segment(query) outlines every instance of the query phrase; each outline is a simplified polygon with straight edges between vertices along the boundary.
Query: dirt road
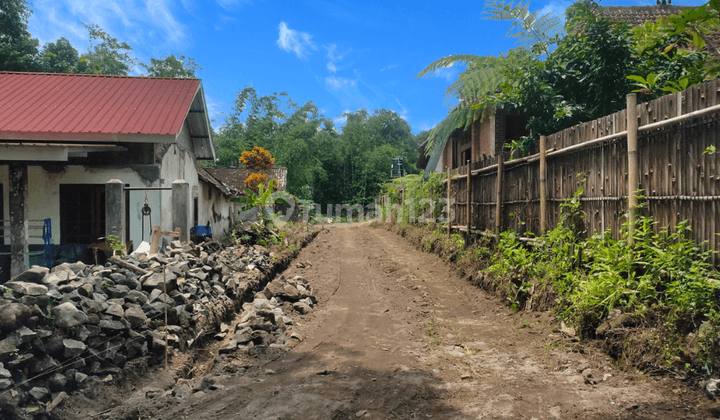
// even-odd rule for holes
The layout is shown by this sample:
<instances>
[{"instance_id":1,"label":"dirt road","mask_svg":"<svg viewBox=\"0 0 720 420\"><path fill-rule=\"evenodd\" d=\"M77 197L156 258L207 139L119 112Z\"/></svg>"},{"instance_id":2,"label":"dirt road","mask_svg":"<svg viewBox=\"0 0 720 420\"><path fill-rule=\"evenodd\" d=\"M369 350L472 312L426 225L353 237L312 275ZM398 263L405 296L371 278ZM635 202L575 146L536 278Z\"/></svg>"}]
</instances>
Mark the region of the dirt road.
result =
<instances>
[{"instance_id":1,"label":"dirt road","mask_svg":"<svg viewBox=\"0 0 720 420\"><path fill-rule=\"evenodd\" d=\"M204 369L212 376L218 389L199 393L180 399L170 396L149 398L153 387L170 387L177 378L153 379L137 384L133 393L124 400L127 407L137 407L137 411L125 410L126 418L187 419L572 419L640 418L645 419L714 418L716 404L706 400L701 392L673 379L660 380L618 370L601 352L583 348L552 332L558 323L548 315L516 314L489 295L454 275L446 264L433 255L421 253L393 233L364 225L331 225L298 255L305 268L294 265L284 275L302 275L311 282L319 301L314 312L297 319L292 329L304 339L289 352L275 359L255 359L233 354L212 359Z\"/></svg>"}]
</instances>

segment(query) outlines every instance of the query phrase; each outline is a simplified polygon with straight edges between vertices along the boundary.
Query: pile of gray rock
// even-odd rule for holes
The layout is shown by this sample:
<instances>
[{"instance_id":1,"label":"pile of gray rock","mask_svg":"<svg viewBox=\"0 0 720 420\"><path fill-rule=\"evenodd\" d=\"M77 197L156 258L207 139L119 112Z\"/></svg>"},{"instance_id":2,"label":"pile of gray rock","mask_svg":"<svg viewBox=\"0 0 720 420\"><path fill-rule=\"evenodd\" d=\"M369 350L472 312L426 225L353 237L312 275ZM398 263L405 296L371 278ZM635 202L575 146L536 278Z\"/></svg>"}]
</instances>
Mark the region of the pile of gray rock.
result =
<instances>
[{"instance_id":1,"label":"pile of gray rock","mask_svg":"<svg viewBox=\"0 0 720 420\"><path fill-rule=\"evenodd\" d=\"M48 402L72 390L100 380L110 381L131 359L144 357L152 362L163 360L166 353L174 349L183 350L192 345L201 337L216 332L224 319L239 310L243 302L249 301L268 279L273 260L273 254L261 246L221 248L214 242L196 244L174 241L163 255L125 257L102 266L91 266L81 263L63 264L50 269L35 266L0 286L0 401L23 405ZM243 344L251 342L260 344L270 329L260 318L268 314L267 322L284 324L281 311L264 310L262 306L246 321L251 341L245 340L241 329L233 332ZM296 283L297 305L304 296L300 290L308 290L305 283ZM291 301L286 293L276 298Z\"/></svg>"},{"instance_id":2,"label":"pile of gray rock","mask_svg":"<svg viewBox=\"0 0 720 420\"><path fill-rule=\"evenodd\" d=\"M223 324L216 338L225 340L219 353L232 353L238 351L244 352L251 356L269 355L274 356L281 354L302 338L292 331L293 317L298 314L303 315L310 313L317 302L315 297L307 280L301 276L295 276L289 279L281 276L268 284L262 292L256 294L252 302L245 303L238 322L232 326Z\"/></svg>"}]
</instances>

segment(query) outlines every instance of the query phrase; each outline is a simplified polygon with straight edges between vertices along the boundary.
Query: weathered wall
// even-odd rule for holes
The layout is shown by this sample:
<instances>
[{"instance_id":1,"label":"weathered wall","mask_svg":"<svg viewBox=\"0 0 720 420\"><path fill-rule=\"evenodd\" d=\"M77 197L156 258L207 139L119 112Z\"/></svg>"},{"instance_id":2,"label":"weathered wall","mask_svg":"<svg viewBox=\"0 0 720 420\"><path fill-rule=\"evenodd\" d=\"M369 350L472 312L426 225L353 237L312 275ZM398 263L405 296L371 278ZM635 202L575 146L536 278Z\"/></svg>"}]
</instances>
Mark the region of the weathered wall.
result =
<instances>
[{"instance_id":1,"label":"weathered wall","mask_svg":"<svg viewBox=\"0 0 720 420\"><path fill-rule=\"evenodd\" d=\"M188 182L192 200L194 192L199 190L199 182L197 172L195 165L196 163L194 155L192 152L192 145L188 128L187 123L185 123L178 138L177 144L170 145L161 160L161 172L160 181L163 187L170 187L175 180L182 179ZM161 195L161 212L169 216L162 219L161 229L169 231L173 230L171 212L172 212L171 197L171 191L163 191ZM192 223L192 202L190 202L187 207L188 211L188 220ZM199 200L201 204L203 200L201 196Z\"/></svg>"},{"instance_id":2,"label":"weathered wall","mask_svg":"<svg viewBox=\"0 0 720 420\"><path fill-rule=\"evenodd\" d=\"M217 239L223 237L230 228L232 223L232 218L233 204L228 196L223 195L214 185L206 182L200 181L199 186L200 186L198 194L199 201L198 208L198 225L205 225L210 222L213 234L213 237Z\"/></svg>"}]
</instances>

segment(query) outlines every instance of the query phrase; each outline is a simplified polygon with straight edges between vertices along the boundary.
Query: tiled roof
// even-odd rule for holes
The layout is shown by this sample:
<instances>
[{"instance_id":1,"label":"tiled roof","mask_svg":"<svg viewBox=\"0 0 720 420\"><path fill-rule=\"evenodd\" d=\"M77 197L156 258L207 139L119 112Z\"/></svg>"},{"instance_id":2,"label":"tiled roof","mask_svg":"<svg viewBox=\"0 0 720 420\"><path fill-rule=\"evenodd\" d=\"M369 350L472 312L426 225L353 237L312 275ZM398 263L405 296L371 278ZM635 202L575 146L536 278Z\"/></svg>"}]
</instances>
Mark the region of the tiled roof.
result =
<instances>
[{"instance_id":1,"label":"tiled roof","mask_svg":"<svg viewBox=\"0 0 720 420\"><path fill-rule=\"evenodd\" d=\"M672 14L678 14L682 9L693 8L688 6L664 5L651 5L649 6L606 6L602 7L603 12L605 17L614 22L624 22L634 27L642 24L648 21L657 21L658 19L665 18Z\"/></svg>"},{"instance_id":2,"label":"tiled roof","mask_svg":"<svg viewBox=\"0 0 720 420\"><path fill-rule=\"evenodd\" d=\"M217 188L224 194L228 196L234 196L238 195L239 191L236 191L229 186L225 184L221 181L217 179L212 175L203 167L199 165L196 165L197 174L200 179L213 185Z\"/></svg>"},{"instance_id":3,"label":"tiled roof","mask_svg":"<svg viewBox=\"0 0 720 420\"><path fill-rule=\"evenodd\" d=\"M671 15L680 13L683 9L696 8L691 6L664 5L639 6L606 6L602 8L605 17L614 22L623 22L628 24L632 27L641 25L648 21L656 21L663 18L666 18ZM716 46L720 46L720 31L714 31L706 36ZM706 48L706 52L712 55L717 55L713 48Z\"/></svg>"},{"instance_id":4,"label":"tiled roof","mask_svg":"<svg viewBox=\"0 0 720 420\"><path fill-rule=\"evenodd\" d=\"M140 135L173 136L179 132L200 87L201 80L95 75L0 72L0 138L15 139L122 141L122 135Z\"/></svg>"},{"instance_id":5,"label":"tiled roof","mask_svg":"<svg viewBox=\"0 0 720 420\"><path fill-rule=\"evenodd\" d=\"M278 191L285 191L287 182L287 168L283 167L277 167L264 171L251 171L246 168L216 167L206 167L205 170L214 177L234 190L241 194L245 185L245 181L250 173L262 173L268 175L268 179L276 179L278 182Z\"/></svg>"}]
</instances>

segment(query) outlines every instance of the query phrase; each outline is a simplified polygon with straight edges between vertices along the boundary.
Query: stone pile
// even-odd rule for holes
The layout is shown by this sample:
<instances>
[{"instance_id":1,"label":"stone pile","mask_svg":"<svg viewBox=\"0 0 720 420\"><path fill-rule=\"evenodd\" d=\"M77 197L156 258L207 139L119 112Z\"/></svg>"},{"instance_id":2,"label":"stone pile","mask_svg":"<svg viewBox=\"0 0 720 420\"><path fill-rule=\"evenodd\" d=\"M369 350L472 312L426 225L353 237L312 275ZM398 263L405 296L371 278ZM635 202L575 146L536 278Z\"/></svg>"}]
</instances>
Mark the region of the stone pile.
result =
<instances>
[{"instance_id":1,"label":"stone pile","mask_svg":"<svg viewBox=\"0 0 720 420\"><path fill-rule=\"evenodd\" d=\"M91 266L81 263L63 264L50 269L35 266L0 286L0 401L23 405L51 401L66 392L99 380L109 381L132 359L145 356L151 361L163 360L169 348L184 350L202 336L215 332L225 317L237 311L244 301L250 300L268 278L274 256L261 246L221 248L218 244L210 241L198 245L174 241L163 255L124 257L117 265L111 262L103 266ZM240 329L233 331L239 345L262 344L275 327L285 323L281 301L301 305L309 290L305 282L298 280L285 285L255 310ZM167 332L165 325L166 310L168 323Z\"/></svg>"},{"instance_id":2,"label":"stone pile","mask_svg":"<svg viewBox=\"0 0 720 420\"><path fill-rule=\"evenodd\" d=\"M250 356L273 355L278 355L285 351L293 344L302 339L290 328L294 323L292 316L296 314L304 315L310 313L317 302L306 279L300 276L295 276L289 279L281 276L268 284L262 292L256 294L252 302L245 303L239 321L232 327L224 325L220 333L215 336L219 339L224 339L224 344L220 350L220 354L241 351L246 353Z\"/></svg>"}]
</instances>

